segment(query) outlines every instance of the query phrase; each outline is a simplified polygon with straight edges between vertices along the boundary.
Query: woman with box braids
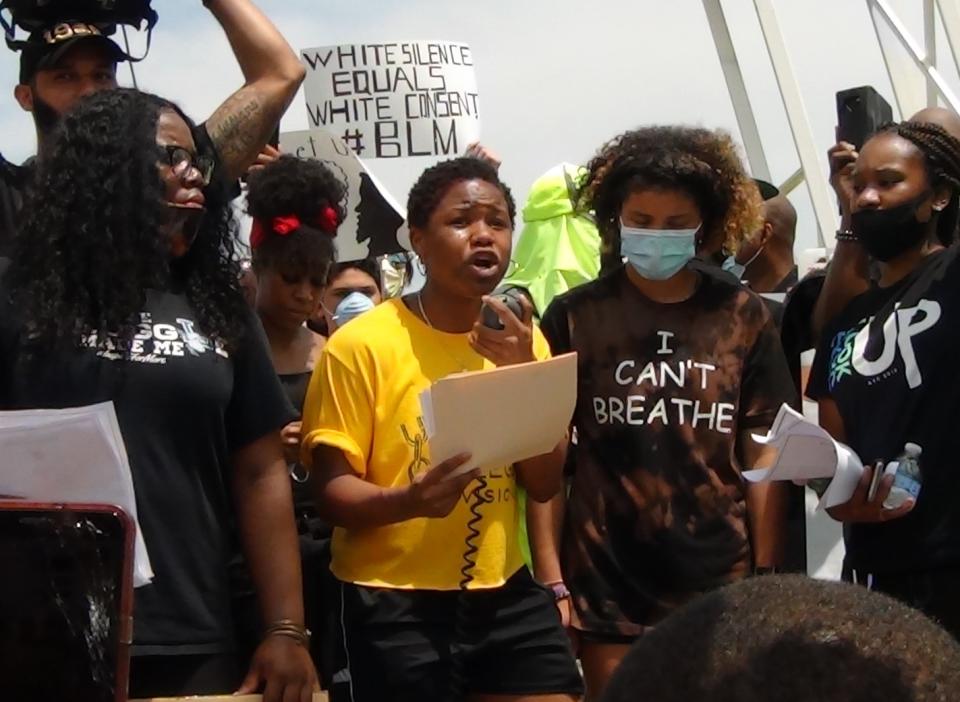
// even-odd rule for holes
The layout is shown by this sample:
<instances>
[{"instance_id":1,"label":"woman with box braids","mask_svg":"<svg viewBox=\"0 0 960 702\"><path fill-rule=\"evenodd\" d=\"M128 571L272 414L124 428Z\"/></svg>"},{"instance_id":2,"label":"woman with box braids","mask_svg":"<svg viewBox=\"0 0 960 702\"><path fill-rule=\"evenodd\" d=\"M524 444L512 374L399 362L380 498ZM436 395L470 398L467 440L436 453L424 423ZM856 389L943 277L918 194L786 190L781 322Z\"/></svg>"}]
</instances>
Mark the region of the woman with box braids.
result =
<instances>
[{"instance_id":1,"label":"woman with box braids","mask_svg":"<svg viewBox=\"0 0 960 702\"><path fill-rule=\"evenodd\" d=\"M956 243L960 186L960 142L936 124L912 121L886 126L864 144L849 173L851 231L840 232L848 246L856 245L878 264L879 281L854 299L824 328L807 394L819 402L821 425L858 454L866 467L859 486L848 502L830 509L831 516L845 523L846 571L853 580L892 595L932 616L956 636L960 635L960 607L952 595L960 585L960 517L955 506L960 495L954 467L960 441L953 425L959 409L955 363L960 347L955 329L960 319L960 267ZM898 456L919 454L920 484L904 493L904 476L897 474ZM887 467L876 490L870 488L874 473Z\"/></svg>"}]
</instances>

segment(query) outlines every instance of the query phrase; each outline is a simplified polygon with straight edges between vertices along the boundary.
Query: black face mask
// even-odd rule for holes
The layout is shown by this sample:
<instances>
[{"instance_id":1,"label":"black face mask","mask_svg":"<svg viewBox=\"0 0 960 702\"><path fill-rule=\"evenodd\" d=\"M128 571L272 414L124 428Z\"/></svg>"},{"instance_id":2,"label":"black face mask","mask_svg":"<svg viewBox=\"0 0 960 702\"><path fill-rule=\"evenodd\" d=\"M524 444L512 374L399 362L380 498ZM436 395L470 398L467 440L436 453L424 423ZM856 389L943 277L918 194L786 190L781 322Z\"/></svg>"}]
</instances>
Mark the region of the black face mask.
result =
<instances>
[{"instance_id":1,"label":"black face mask","mask_svg":"<svg viewBox=\"0 0 960 702\"><path fill-rule=\"evenodd\" d=\"M859 210L851 215L852 228L866 251L872 258L884 262L889 261L920 244L926 236L930 222L922 222L917 219L917 209L930 195L925 193L918 198L892 208Z\"/></svg>"}]
</instances>

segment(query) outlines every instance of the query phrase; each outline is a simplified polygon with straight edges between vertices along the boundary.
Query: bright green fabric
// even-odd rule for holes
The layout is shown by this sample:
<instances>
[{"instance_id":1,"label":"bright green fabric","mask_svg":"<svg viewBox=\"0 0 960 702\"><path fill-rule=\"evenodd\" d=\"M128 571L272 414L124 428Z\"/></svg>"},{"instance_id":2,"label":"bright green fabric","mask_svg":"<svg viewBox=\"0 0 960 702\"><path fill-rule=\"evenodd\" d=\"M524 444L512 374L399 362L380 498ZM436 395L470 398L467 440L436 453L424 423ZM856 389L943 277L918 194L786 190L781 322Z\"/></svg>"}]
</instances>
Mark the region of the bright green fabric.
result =
<instances>
[{"instance_id":1,"label":"bright green fabric","mask_svg":"<svg viewBox=\"0 0 960 702\"><path fill-rule=\"evenodd\" d=\"M576 212L571 198L577 182L583 177L584 169L568 164L562 164L551 169L533 184L523 211L524 226L512 254L517 269L503 282L527 289L538 311L542 315L553 297L597 277L600 264L599 258L600 236L590 215Z\"/></svg>"},{"instance_id":2,"label":"bright green fabric","mask_svg":"<svg viewBox=\"0 0 960 702\"><path fill-rule=\"evenodd\" d=\"M600 239L597 228L590 216L576 212L572 199L575 188L585 173L585 169L569 164L560 164L543 175L533 184L523 211L524 226L513 252L513 260L518 267L503 283L520 287L528 291L539 315L543 314L554 297L597 277L600 265L599 255ZM526 494L520 489L520 547L525 562L533 569L526 523Z\"/></svg>"}]
</instances>

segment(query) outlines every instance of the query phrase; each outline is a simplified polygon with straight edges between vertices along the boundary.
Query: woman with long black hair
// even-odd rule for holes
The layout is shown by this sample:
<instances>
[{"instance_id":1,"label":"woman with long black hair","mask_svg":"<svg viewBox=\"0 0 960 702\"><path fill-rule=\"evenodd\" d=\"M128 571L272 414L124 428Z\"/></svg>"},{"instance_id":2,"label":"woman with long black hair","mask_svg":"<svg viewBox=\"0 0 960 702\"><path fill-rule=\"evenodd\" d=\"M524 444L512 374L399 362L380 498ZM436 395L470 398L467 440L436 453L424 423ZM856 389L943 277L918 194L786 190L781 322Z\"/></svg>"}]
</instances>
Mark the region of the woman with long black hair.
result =
<instances>
[{"instance_id":1,"label":"woman with long black hair","mask_svg":"<svg viewBox=\"0 0 960 702\"><path fill-rule=\"evenodd\" d=\"M954 366L960 346L957 330L960 307L960 250L955 242L960 210L960 142L936 124L908 121L883 128L864 144L851 170L838 175L841 192L850 193L850 229L837 232L851 265L830 266L823 294L863 290L824 327L807 393L819 402L820 424L839 440L849 445L868 466L881 459L885 464L903 453L908 443L919 445L922 486L918 496L885 508L894 477L884 477L872 500L868 495L874 469L869 466L850 501L829 511L833 517L845 523L846 571L854 581L892 595L932 616L956 637L960 637L960 607L956 596L960 583L960 487L955 466L960 444L955 427L960 397ZM854 272L865 269L868 257L876 262L880 277L874 286Z\"/></svg>"},{"instance_id":2,"label":"woman with long black hair","mask_svg":"<svg viewBox=\"0 0 960 702\"><path fill-rule=\"evenodd\" d=\"M214 154L198 150L192 122L177 106L161 98L133 90L112 90L87 98L61 122L53 150L42 158L6 283L8 305L2 315L0 401L6 409L71 407L113 401L130 462L141 525L155 575L152 583L136 590L130 693L135 697L251 691L265 685L265 700L308 699L317 678L305 648L299 565L289 482L279 432L294 416L272 369L261 330L239 291L235 222L220 188L208 188ZM232 551L234 513L267 628L243 684L234 649L226 562Z\"/></svg>"}]
</instances>

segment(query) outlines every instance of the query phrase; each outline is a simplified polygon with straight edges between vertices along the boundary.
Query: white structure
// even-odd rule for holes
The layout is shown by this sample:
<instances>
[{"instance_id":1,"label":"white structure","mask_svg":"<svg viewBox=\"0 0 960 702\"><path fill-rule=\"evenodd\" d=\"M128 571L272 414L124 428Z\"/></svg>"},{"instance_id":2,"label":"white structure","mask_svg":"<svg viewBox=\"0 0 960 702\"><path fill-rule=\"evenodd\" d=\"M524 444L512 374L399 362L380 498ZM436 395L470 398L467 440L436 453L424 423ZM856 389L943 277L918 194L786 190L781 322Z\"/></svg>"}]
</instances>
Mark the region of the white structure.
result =
<instances>
[{"instance_id":1,"label":"white structure","mask_svg":"<svg viewBox=\"0 0 960 702\"><path fill-rule=\"evenodd\" d=\"M938 11L954 62L960 70L960 0L923 0L924 34L922 42L913 37L886 0L866 0L893 89L900 115L907 116L926 106L935 106L941 100L960 114L960 99L954 94L937 68L936 32ZM817 221L819 245L832 248L837 222L836 206L827 182L826 165L817 150L803 101L782 35L772 0L753 0L755 9L789 123L800 164L797 171L779 185L787 193L802 182L806 182ZM721 0L702 0L719 57L752 172L756 177L770 181L771 175L746 87L728 27ZM904 49L910 60L905 62L899 47ZM884 27L892 32L892 41Z\"/></svg>"}]
</instances>

